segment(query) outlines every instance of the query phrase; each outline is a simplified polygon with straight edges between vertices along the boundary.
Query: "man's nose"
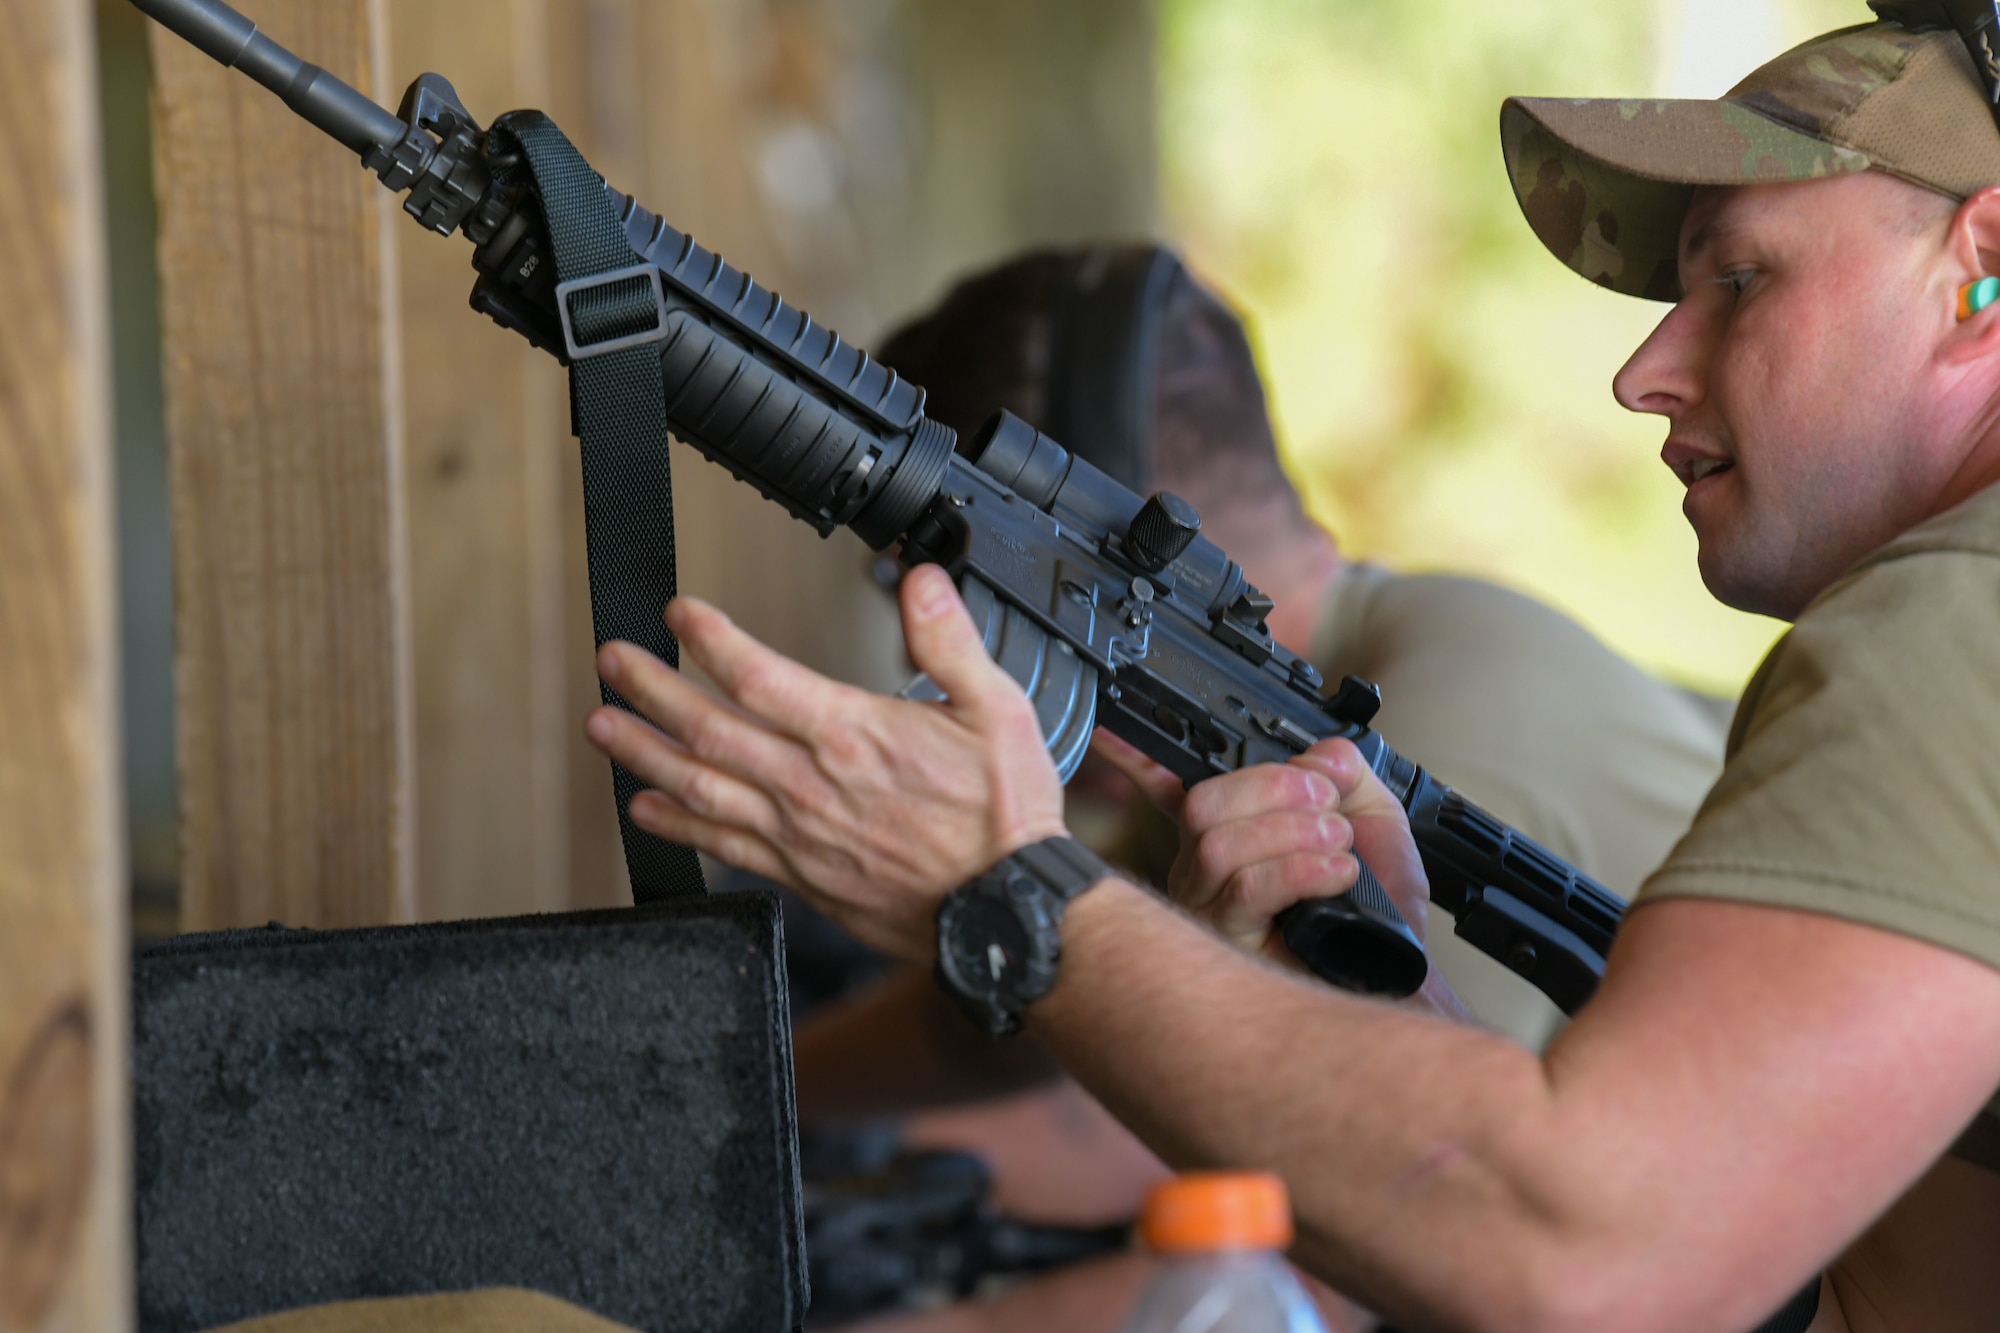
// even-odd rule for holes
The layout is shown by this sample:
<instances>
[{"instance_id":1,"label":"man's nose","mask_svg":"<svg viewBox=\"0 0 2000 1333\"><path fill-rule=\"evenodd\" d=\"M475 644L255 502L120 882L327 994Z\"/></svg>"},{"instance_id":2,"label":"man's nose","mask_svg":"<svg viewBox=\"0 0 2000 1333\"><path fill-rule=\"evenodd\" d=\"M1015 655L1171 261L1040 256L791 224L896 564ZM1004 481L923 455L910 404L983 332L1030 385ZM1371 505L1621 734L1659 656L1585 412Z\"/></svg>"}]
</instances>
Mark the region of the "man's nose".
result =
<instances>
[{"instance_id":1,"label":"man's nose","mask_svg":"<svg viewBox=\"0 0 2000 1333\"><path fill-rule=\"evenodd\" d=\"M1697 404L1702 396L1708 339L1703 320L1690 301L1684 300L1674 306L1613 378L1613 393L1618 403L1630 411L1674 416Z\"/></svg>"}]
</instances>

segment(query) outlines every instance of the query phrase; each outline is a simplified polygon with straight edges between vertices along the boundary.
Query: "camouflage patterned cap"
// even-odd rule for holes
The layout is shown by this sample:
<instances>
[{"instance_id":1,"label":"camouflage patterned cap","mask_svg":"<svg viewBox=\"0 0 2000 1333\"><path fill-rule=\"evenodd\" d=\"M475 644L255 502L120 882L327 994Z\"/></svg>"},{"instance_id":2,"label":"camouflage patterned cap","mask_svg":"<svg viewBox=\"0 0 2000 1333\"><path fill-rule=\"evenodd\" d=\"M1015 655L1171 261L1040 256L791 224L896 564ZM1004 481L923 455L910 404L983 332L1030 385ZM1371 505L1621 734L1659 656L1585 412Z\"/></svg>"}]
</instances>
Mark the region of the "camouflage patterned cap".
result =
<instances>
[{"instance_id":1,"label":"camouflage patterned cap","mask_svg":"<svg viewBox=\"0 0 2000 1333\"><path fill-rule=\"evenodd\" d=\"M1513 188L1531 228L1551 252L1579 274L1621 293L1668 301L1678 298L1677 250L1680 225L1696 186L1805 180L1867 169L1880 170L1957 199L2000 181L2000 138L1964 44L1953 31L1913 31L1881 21L1824 34L1765 64L1718 100L1630 100L1508 99L1500 112L1503 150Z\"/></svg>"}]
</instances>

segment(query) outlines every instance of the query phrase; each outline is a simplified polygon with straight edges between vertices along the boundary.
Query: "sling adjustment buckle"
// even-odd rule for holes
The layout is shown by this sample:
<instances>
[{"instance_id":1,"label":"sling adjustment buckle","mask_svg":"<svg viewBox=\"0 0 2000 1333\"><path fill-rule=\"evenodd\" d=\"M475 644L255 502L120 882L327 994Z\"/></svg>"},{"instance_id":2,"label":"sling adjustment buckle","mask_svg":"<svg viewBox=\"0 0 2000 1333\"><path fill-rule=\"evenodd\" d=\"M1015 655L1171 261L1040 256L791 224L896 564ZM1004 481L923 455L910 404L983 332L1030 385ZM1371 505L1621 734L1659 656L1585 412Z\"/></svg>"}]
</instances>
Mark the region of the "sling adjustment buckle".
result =
<instances>
[{"instance_id":1,"label":"sling adjustment buckle","mask_svg":"<svg viewBox=\"0 0 2000 1333\"><path fill-rule=\"evenodd\" d=\"M557 284L555 294L567 358L571 363L663 340L668 336L667 327L668 308L665 301L660 269L652 263L640 264L577 278ZM641 278L649 284L656 317L653 327L626 334L580 343L576 334L572 302L573 296Z\"/></svg>"}]
</instances>

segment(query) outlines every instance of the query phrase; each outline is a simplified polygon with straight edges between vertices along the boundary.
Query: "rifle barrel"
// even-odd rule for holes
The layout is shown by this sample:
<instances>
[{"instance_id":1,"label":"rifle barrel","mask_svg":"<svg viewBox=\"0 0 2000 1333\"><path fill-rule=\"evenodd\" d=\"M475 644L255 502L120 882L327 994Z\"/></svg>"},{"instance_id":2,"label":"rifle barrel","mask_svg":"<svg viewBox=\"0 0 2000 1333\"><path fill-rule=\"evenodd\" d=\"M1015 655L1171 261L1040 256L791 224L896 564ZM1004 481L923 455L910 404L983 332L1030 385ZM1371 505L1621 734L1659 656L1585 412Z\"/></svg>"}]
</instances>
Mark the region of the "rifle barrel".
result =
<instances>
[{"instance_id":1,"label":"rifle barrel","mask_svg":"<svg viewBox=\"0 0 2000 1333\"><path fill-rule=\"evenodd\" d=\"M236 67L276 94L297 114L357 153L366 155L373 149L390 150L402 141L409 129L402 120L335 76L305 61L259 32L255 23L220 0L131 0L136 7L226 67Z\"/></svg>"}]
</instances>

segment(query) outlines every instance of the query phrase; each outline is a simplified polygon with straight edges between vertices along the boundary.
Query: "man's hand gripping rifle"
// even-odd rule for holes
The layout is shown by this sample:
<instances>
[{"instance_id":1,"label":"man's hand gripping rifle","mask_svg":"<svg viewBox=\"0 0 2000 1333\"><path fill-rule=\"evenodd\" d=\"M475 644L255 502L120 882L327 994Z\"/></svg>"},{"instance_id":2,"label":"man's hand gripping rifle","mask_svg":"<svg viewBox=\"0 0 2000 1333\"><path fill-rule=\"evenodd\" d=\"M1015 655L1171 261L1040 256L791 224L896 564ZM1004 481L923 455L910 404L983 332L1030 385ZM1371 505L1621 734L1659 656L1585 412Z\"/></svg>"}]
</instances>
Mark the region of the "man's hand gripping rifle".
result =
<instances>
[{"instance_id":1,"label":"man's hand gripping rifle","mask_svg":"<svg viewBox=\"0 0 2000 1333\"><path fill-rule=\"evenodd\" d=\"M254 23L215 0L133 0L144 11L219 61L240 68L361 157L425 227L475 243L472 306L570 365L640 345L656 348L669 430L824 535L846 526L877 550L900 542L904 563L939 562L955 576L994 656L1033 698L1055 762L1066 780L1100 724L1191 783L1253 763L1280 762L1329 736L1350 738L1406 807L1436 903L1456 918L1458 933L1574 1012L1593 992L1624 904L1600 886L1431 778L1367 727L1379 702L1373 686L1349 677L1328 697L1316 669L1272 639L1264 622L1272 604L1200 530L1194 508L1167 492L1142 499L1010 413L996 414L961 448L953 430L922 416L923 393L592 175L583 193L615 210L631 249L630 264L580 277L561 273L543 208L557 188L536 177L527 144L566 143L539 112L514 112L483 132L445 80L427 73L409 87L396 116L257 33ZM1402 996L1421 985L1427 964L1414 935L1366 868L1352 893L1295 905L1280 920L1287 943L1317 975L1349 989Z\"/></svg>"}]
</instances>

